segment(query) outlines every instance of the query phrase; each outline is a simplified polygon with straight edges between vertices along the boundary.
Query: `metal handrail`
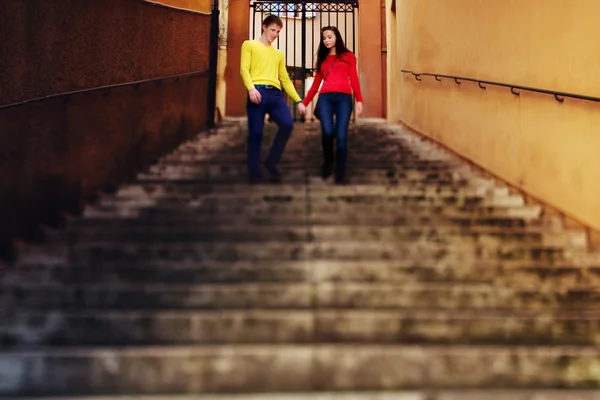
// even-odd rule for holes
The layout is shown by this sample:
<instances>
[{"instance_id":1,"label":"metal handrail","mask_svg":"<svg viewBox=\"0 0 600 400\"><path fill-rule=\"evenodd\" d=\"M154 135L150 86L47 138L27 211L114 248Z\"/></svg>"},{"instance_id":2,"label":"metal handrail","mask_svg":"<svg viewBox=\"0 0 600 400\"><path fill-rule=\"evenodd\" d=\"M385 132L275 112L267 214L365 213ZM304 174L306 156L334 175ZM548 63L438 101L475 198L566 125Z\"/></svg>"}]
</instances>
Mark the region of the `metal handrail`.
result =
<instances>
[{"instance_id":1,"label":"metal handrail","mask_svg":"<svg viewBox=\"0 0 600 400\"><path fill-rule=\"evenodd\" d=\"M41 97L29 99L13 103L2 105L0 105L0 110L23 105L59 97L68 97L72 95L85 93L129 86L132 86L135 90L142 84L154 82L158 87L163 81L173 79L177 82L181 79L207 74L210 72L210 68L204 70L183 74L166 76L130 82L114 84L97 87L78 90L48 95Z\"/></svg>"},{"instance_id":2,"label":"metal handrail","mask_svg":"<svg viewBox=\"0 0 600 400\"><path fill-rule=\"evenodd\" d=\"M519 96L520 94L519 90L522 90L547 94L553 95L556 100L561 103L564 101L564 98L572 98L596 102L600 102L600 98L564 92L529 87L511 84L497 82L465 77L431 73L416 73L410 70L401 70L402 73L408 73L413 75L416 80L421 81L421 76L432 76L438 81L442 80L441 78L453 79L456 84L460 85L461 81L468 81L477 83L480 88L485 90L487 85L498 86L510 88L512 94Z\"/></svg>"},{"instance_id":3,"label":"metal handrail","mask_svg":"<svg viewBox=\"0 0 600 400\"><path fill-rule=\"evenodd\" d=\"M159 3L153 0L138 0L149 5L161 8L165 8L166 9L179 11L192 14L209 16L212 13L208 12L204 12L196 10L192 10L187 8L179 7L171 5Z\"/></svg>"}]
</instances>

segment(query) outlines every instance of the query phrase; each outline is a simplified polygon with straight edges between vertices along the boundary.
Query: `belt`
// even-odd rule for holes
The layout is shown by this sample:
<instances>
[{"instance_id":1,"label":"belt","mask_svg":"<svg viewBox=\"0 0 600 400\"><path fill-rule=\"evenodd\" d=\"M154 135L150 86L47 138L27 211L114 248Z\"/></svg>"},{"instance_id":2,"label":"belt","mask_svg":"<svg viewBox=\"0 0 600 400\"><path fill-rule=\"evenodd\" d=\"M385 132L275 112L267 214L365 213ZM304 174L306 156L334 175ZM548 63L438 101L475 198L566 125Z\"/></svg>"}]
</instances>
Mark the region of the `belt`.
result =
<instances>
[{"instance_id":1,"label":"belt","mask_svg":"<svg viewBox=\"0 0 600 400\"><path fill-rule=\"evenodd\" d=\"M264 88L268 90L276 90L280 91L281 90L277 87L273 85L267 84L269 85L260 84L256 84L258 85L253 85L257 88Z\"/></svg>"}]
</instances>

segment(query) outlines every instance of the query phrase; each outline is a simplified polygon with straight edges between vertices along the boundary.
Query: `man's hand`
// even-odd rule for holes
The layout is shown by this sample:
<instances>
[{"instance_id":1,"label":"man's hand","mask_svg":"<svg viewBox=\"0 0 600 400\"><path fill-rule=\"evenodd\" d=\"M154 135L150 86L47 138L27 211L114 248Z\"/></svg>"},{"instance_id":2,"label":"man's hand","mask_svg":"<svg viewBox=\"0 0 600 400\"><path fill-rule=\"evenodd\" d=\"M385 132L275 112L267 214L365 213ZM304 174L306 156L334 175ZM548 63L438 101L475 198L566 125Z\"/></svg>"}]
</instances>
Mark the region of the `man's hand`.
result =
<instances>
[{"instance_id":1,"label":"man's hand","mask_svg":"<svg viewBox=\"0 0 600 400\"><path fill-rule=\"evenodd\" d=\"M306 111L306 107L301 101L297 106L297 110L300 115L305 115Z\"/></svg>"},{"instance_id":2,"label":"man's hand","mask_svg":"<svg viewBox=\"0 0 600 400\"><path fill-rule=\"evenodd\" d=\"M254 88L249 91L249 97L252 103L256 104L260 104L262 97L259 91L255 88Z\"/></svg>"},{"instance_id":3,"label":"man's hand","mask_svg":"<svg viewBox=\"0 0 600 400\"><path fill-rule=\"evenodd\" d=\"M356 105L356 116L358 116L362 113L363 107L363 103L361 102L357 102Z\"/></svg>"}]
</instances>

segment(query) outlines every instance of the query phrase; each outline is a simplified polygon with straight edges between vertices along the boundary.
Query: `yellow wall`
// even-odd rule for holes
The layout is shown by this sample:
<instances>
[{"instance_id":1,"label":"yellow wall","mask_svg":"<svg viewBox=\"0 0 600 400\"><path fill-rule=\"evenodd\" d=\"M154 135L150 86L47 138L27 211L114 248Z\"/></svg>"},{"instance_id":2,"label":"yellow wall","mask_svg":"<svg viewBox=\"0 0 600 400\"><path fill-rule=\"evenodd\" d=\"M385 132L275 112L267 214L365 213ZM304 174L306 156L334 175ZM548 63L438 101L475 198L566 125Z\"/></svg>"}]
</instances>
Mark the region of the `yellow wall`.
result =
<instances>
[{"instance_id":1,"label":"yellow wall","mask_svg":"<svg viewBox=\"0 0 600 400\"><path fill-rule=\"evenodd\" d=\"M149 0L154 2L176 7L181 8L202 12L210 13L212 6L212 0Z\"/></svg>"},{"instance_id":2,"label":"yellow wall","mask_svg":"<svg viewBox=\"0 0 600 400\"><path fill-rule=\"evenodd\" d=\"M388 115L390 120L402 122L419 132L438 141L514 185L595 229L600 229L600 169L600 103L568 99L561 105L549 95L524 92L518 97L511 94L509 88L489 87L485 91L470 83L456 84L448 79L440 83L429 77L418 83L411 75L400 74L399 69L463 76L600 97L600 23L600 0L396 0L396 13L388 18L395 20L388 32L397 41L388 60L390 90Z\"/></svg>"}]
</instances>

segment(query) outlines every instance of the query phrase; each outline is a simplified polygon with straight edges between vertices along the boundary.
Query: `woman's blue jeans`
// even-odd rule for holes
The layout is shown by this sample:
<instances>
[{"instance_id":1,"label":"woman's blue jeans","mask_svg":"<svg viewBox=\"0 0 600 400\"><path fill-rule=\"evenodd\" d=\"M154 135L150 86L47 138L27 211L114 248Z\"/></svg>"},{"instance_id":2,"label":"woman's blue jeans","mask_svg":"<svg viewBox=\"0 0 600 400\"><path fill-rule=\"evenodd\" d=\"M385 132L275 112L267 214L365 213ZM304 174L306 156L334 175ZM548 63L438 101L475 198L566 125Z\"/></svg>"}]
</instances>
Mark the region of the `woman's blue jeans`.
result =
<instances>
[{"instance_id":1,"label":"woman's blue jeans","mask_svg":"<svg viewBox=\"0 0 600 400\"><path fill-rule=\"evenodd\" d=\"M331 92L320 94L318 102L322 132L322 143L324 159L324 166L331 168L334 162L334 139L336 146L335 169L336 178L344 178L347 159L347 140L349 123L353 108L353 100L352 95L344 93Z\"/></svg>"}]
</instances>

